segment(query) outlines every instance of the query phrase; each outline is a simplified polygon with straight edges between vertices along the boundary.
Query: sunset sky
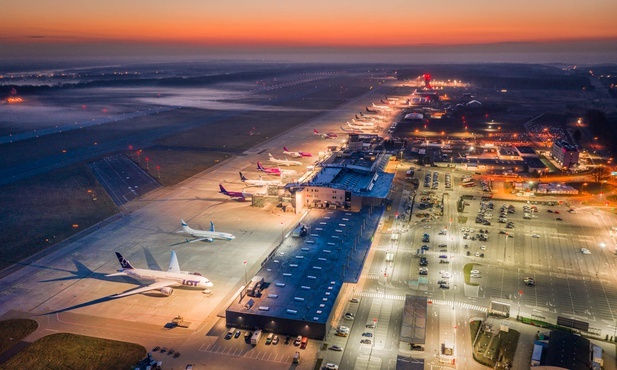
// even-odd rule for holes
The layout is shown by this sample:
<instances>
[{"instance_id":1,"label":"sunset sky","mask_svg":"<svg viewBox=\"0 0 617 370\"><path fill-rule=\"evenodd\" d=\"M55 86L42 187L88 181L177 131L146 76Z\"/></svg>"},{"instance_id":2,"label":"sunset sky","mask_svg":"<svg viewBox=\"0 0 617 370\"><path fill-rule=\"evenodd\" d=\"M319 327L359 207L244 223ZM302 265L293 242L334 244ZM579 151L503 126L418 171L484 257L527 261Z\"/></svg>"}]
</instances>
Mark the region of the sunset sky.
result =
<instances>
[{"instance_id":1,"label":"sunset sky","mask_svg":"<svg viewBox=\"0 0 617 370\"><path fill-rule=\"evenodd\" d=\"M489 44L523 42L617 41L617 0L594 0L587 2L576 0L520 0L516 1L480 0L442 0L420 1L401 0L371 1L328 0L296 1L266 0L254 1L235 0L223 1L182 0L176 1L146 0L116 0L100 1L66 0L34 0L30 1L15 1L5 5L0 15L0 47L15 53L37 50L44 53L51 46L82 46L137 44L149 46L166 45L189 47L243 48L281 47L391 47Z\"/></svg>"}]
</instances>

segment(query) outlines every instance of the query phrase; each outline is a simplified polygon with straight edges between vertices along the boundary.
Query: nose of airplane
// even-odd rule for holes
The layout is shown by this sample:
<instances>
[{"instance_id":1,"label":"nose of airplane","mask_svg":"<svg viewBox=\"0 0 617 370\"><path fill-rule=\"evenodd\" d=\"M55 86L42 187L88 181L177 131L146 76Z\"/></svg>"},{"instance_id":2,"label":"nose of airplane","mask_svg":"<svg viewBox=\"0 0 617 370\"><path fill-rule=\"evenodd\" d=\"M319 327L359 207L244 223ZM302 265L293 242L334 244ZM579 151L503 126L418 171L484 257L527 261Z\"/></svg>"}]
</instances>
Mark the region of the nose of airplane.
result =
<instances>
[{"instance_id":1,"label":"nose of airplane","mask_svg":"<svg viewBox=\"0 0 617 370\"><path fill-rule=\"evenodd\" d=\"M209 288L212 287L213 287L213 283L209 281L208 280L205 284L205 286Z\"/></svg>"}]
</instances>

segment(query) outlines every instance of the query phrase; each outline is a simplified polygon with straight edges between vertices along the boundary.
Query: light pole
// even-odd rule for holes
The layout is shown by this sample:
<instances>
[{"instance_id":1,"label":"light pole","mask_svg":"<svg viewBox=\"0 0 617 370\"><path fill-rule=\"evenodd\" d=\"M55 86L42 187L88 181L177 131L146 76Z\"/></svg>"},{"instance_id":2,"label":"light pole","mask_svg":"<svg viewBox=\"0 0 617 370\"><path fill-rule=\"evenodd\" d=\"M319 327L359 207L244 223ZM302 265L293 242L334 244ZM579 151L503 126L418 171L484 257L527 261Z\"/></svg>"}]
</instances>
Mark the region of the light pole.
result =
<instances>
[{"instance_id":1,"label":"light pole","mask_svg":"<svg viewBox=\"0 0 617 370\"><path fill-rule=\"evenodd\" d=\"M245 283L245 288L248 284L247 275L247 261L244 261L244 267Z\"/></svg>"},{"instance_id":2,"label":"light pole","mask_svg":"<svg viewBox=\"0 0 617 370\"><path fill-rule=\"evenodd\" d=\"M517 320L519 320L520 316L520 311L522 295L523 295L523 291L522 289L518 291L519 296L518 309L517 316Z\"/></svg>"}]
</instances>

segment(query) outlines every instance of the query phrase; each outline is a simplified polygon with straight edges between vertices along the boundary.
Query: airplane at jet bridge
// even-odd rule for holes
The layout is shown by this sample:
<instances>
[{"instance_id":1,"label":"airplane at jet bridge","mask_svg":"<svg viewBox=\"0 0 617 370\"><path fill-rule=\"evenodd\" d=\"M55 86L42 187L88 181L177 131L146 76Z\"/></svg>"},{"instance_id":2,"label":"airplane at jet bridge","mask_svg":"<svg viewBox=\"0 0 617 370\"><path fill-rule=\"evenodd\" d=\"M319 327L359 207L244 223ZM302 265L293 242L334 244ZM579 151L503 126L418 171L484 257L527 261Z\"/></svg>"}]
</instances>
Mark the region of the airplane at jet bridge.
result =
<instances>
[{"instance_id":1,"label":"airplane at jet bridge","mask_svg":"<svg viewBox=\"0 0 617 370\"><path fill-rule=\"evenodd\" d=\"M203 289L203 293L210 293L209 288L213 287L213 283L199 273L181 272L175 251L171 251L171 257L169 266L167 271L162 271L147 269L142 269L134 268L129 261L124 258L120 253L115 252L121 267L121 269L116 273L106 275L107 277L120 276L128 276L138 280L155 281L149 285L112 296L118 298L150 291L158 290L163 296L170 296L173 292L172 287L179 287L198 288Z\"/></svg>"}]
</instances>

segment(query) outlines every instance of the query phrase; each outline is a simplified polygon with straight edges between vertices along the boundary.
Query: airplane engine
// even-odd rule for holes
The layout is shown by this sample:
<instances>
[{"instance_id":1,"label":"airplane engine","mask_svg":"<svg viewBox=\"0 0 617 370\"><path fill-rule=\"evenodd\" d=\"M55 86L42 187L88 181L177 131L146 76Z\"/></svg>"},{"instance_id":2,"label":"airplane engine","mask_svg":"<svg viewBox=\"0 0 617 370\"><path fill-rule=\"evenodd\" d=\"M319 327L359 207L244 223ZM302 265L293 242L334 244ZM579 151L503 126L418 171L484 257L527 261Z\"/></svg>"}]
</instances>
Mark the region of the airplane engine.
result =
<instances>
[{"instance_id":1,"label":"airplane engine","mask_svg":"<svg viewBox=\"0 0 617 370\"><path fill-rule=\"evenodd\" d=\"M160 293L166 296L168 296L172 295L173 291L173 289L169 287L165 287L160 289Z\"/></svg>"}]
</instances>

